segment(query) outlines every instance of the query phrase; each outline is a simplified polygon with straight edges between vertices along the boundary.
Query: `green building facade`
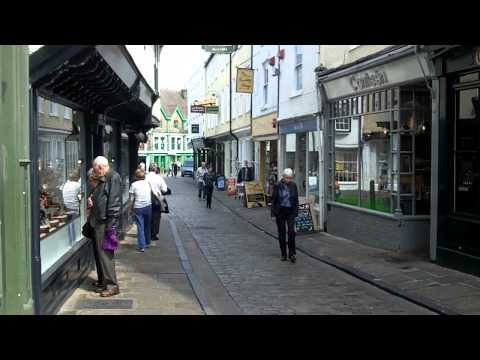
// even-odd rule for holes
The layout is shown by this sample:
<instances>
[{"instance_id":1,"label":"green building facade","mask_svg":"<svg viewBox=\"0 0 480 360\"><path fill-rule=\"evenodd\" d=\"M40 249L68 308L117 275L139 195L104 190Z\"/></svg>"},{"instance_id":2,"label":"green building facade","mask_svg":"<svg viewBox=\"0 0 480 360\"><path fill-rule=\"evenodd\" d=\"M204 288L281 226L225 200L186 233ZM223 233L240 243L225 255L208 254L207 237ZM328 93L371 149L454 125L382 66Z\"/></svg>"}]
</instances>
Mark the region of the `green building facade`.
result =
<instances>
[{"instance_id":1,"label":"green building facade","mask_svg":"<svg viewBox=\"0 0 480 360\"><path fill-rule=\"evenodd\" d=\"M140 145L139 152L139 158L144 160L147 167L153 162L157 164L160 168L162 173L168 173L168 169L171 168L173 162L178 161L182 164L189 158L193 158L193 153L192 149L187 147L190 140L188 129L188 120L178 104L169 116L164 107L161 108L161 117L159 120L159 126L149 131L148 135L148 139L146 143Z\"/></svg>"}]
</instances>

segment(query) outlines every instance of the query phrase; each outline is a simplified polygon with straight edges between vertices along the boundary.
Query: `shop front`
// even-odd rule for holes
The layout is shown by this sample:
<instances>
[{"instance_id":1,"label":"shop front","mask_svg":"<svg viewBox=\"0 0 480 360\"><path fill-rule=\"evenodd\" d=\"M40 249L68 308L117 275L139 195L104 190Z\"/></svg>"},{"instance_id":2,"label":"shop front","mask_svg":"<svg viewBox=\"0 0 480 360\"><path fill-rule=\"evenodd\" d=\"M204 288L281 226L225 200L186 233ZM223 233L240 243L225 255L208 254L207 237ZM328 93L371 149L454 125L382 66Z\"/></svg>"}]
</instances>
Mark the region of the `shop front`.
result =
<instances>
[{"instance_id":1,"label":"shop front","mask_svg":"<svg viewBox=\"0 0 480 360\"><path fill-rule=\"evenodd\" d=\"M436 78L433 84L434 93L438 94L433 109L435 124L433 131L433 157L432 189L433 203L431 234L431 258L441 263L480 276L480 245L478 241L478 235L480 231L480 88L480 46L442 45L444 46L428 46L435 71Z\"/></svg>"},{"instance_id":2,"label":"shop front","mask_svg":"<svg viewBox=\"0 0 480 360\"><path fill-rule=\"evenodd\" d=\"M138 144L145 141L145 133L153 125L151 111L157 96L140 74L124 46L98 46L45 46L30 56L30 77L32 100L31 122L32 134L32 156L35 166L32 172L32 237L33 281L39 289L35 300L38 313L53 314L73 289L88 275L93 265L93 252L91 240L83 237L81 233L82 226L86 221L86 200L89 189L86 174L94 158L99 155L107 157L111 165L122 177L122 206L119 224L121 237L128 225L127 215L128 189L137 165Z\"/></svg>"},{"instance_id":3,"label":"shop front","mask_svg":"<svg viewBox=\"0 0 480 360\"><path fill-rule=\"evenodd\" d=\"M273 190L271 184L272 184L278 181L278 133L275 121L276 121L276 112L268 115L253 119L252 124L252 137L254 141L254 149L255 179L263 185L266 193L268 194Z\"/></svg>"},{"instance_id":4,"label":"shop front","mask_svg":"<svg viewBox=\"0 0 480 360\"><path fill-rule=\"evenodd\" d=\"M425 53L418 53L414 46L394 46L373 55L335 69L318 72L318 82L322 99L325 124L325 159L326 231L335 235L359 241L371 246L398 251L427 251L429 244L429 222L431 193L430 186L431 164L431 97L429 87L429 68Z\"/></svg>"},{"instance_id":5,"label":"shop front","mask_svg":"<svg viewBox=\"0 0 480 360\"><path fill-rule=\"evenodd\" d=\"M294 172L294 181L296 182L301 203L309 203L311 207L314 224L316 230L322 229L319 222L321 209L320 206L320 176L319 167L320 163L319 158L319 121L315 115L307 115L301 117L279 121L280 147L280 169L291 168Z\"/></svg>"}]
</instances>

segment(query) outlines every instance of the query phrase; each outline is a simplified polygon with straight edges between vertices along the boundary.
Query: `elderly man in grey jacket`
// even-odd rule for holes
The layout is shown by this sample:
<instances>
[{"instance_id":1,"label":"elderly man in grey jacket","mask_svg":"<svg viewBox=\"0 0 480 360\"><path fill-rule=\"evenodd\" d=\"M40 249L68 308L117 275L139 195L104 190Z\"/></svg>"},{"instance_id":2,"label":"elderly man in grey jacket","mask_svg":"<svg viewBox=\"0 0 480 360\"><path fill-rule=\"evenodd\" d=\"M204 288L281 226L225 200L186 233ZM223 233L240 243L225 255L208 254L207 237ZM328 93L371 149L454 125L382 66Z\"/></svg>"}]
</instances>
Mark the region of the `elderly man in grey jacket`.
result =
<instances>
[{"instance_id":1,"label":"elderly man in grey jacket","mask_svg":"<svg viewBox=\"0 0 480 360\"><path fill-rule=\"evenodd\" d=\"M118 226L118 219L120 214L121 202L121 178L119 174L110 168L108 160L104 156L100 156L94 159L93 166L95 175L98 183L88 201L88 205L92 212L92 219L94 224L95 242L96 252L98 255L98 260L97 264L100 268L98 272L102 275L96 285L96 291L103 297L109 297L119 294L119 290L115 268L113 251L104 250L103 245L107 229Z\"/></svg>"}]
</instances>

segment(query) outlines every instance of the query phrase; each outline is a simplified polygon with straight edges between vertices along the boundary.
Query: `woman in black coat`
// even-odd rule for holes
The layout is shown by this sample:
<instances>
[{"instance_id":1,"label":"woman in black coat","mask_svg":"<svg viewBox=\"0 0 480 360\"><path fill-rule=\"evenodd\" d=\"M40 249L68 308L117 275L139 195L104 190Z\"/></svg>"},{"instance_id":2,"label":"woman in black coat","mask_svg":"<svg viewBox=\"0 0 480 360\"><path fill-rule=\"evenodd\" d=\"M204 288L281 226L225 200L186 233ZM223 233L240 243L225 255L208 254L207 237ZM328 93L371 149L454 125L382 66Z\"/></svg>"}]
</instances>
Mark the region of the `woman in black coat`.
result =
<instances>
[{"instance_id":1,"label":"woman in black coat","mask_svg":"<svg viewBox=\"0 0 480 360\"><path fill-rule=\"evenodd\" d=\"M272 217L276 218L277 227L281 253L281 261L287 261L286 226L288 229L288 257L293 264L296 260L295 241L295 219L298 215L298 190L296 185L293 181L293 170L289 168L284 170L281 181L274 186L271 209Z\"/></svg>"}]
</instances>

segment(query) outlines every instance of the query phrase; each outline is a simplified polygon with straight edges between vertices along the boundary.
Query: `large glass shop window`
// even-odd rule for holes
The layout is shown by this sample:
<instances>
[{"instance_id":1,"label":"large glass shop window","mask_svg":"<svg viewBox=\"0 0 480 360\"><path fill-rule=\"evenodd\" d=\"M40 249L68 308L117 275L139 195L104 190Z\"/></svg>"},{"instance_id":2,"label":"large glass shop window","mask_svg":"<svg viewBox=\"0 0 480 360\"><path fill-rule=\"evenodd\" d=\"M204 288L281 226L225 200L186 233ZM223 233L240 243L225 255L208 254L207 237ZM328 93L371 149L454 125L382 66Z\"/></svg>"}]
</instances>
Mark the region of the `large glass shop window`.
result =
<instances>
[{"instance_id":1,"label":"large glass shop window","mask_svg":"<svg viewBox=\"0 0 480 360\"><path fill-rule=\"evenodd\" d=\"M332 170L335 176L329 178L336 182L330 185L334 192L332 196L336 201L377 211L410 215L429 213L430 193L430 147L431 103L429 91L421 86L416 87L393 88L338 101L330 105L330 128L335 134L331 152L335 154Z\"/></svg>"},{"instance_id":2,"label":"large glass shop window","mask_svg":"<svg viewBox=\"0 0 480 360\"><path fill-rule=\"evenodd\" d=\"M319 203L319 147L319 132L308 132L308 164L307 168L308 174L308 196L314 196L316 205Z\"/></svg>"},{"instance_id":3,"label":"large glass shop window","mask_svg":"<svg viewBox=\"0 0 480 360\"><path fill-rule=\"evenodd\" d=\"M43 109L39 109L38 117L39 129L38 169L39 175L40 229L42 272L46 271L68 251L76 242L82 238L81 227L84 221L84 201L83 197L84 187L81 177L82 163L80 153L80 142L79 135L81 130L79 124L80 113L73 112L73 117L71 110L60 105L46 101L41 101ZM58 111L48 111L52 108Z\"/></svg>"}]
</instances>

